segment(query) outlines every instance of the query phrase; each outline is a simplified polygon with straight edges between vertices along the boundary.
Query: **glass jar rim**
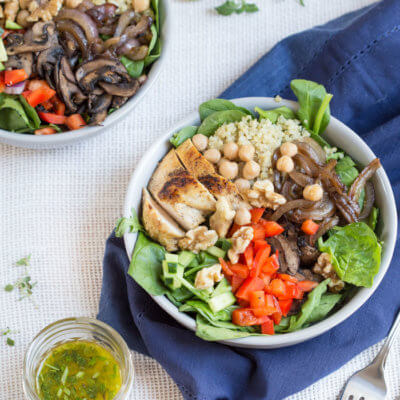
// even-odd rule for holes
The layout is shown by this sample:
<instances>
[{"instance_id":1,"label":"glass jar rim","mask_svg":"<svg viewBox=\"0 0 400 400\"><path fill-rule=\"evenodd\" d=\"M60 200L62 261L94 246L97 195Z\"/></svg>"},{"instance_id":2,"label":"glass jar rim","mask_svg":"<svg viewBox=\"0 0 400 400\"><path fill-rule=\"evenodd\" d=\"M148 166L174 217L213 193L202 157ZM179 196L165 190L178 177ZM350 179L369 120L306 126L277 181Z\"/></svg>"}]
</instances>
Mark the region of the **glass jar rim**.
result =
<instances>
[{"instance_id":1,"label":"glass jar rim","mask_svg":"<svg viewBox=\"0 0 400 400\"><path fill-rule=\"evenodd\" d=\"M29 369L29 359L36 350L37 346L39 346L52 338L56 333L65 332L69 329L82 328L101 329L102 333L105 333L108 339L112 340L117 346L124 358L124 363L123 367L126 375L122 382L121 388L112 400L122 400L126 399L130 392L132 387L134 375L134 369L132 356L129 348L122 336L113 328L107 324L97 319L89 317L70 317L55 321L43 328L31 341L25 353L23 364L23 387L26 398L30 400L40 400L36 387L29 379L30 372ZM41 360L37 360L38 366ZM59 330L64 328L64 331Z\"/></svg>"}]
</instances>

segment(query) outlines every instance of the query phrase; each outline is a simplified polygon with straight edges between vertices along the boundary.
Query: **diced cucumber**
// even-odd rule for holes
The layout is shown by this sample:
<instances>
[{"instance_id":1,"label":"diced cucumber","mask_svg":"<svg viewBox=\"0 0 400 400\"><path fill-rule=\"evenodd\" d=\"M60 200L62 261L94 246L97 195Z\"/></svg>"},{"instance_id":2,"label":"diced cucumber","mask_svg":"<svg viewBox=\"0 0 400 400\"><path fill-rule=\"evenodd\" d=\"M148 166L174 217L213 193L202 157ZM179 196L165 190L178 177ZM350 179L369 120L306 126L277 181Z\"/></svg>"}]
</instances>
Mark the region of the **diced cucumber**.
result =
<instances>
[{"instance_id":1,"label":"diced cucumber","mask_svg":"<svg viewBox=\"0 0 400 400\"><path fill-rule=\"evenodd\" d=\"M224 251L228 251L231 248L232 244L230 239L223 238L219 238L216 243L216 246L224 250Z\"/></svg>"},{"instance_id":2,"label":"diced cucumber","mask_svg":"<svg viewBox=\"0 0 400 400\"><path fill-rule=\"evenodd\" d=\"M172 274L176 274L177 273L178 265L180 264L176 263L172 263L167 261L168 273Z\"/></svg>"},{"instance_id":3,"label":"diced cucumber","mask_svg":"<svg viewBox=\"0 0 400 400\"><path fill-rule=\"evenodd\" d=\"M179 289L182 285L181 280L179 280L183 277L184 267L180 265L176 262L164 260L162 263L163 277L165 285L169 287L173 290ZM166 254L166 257L172 255ZM178 259L176 258L172 257L173 259Z\"/></svg>"},{"instance_id":4,"label":"diced cucumber","mask_svg":"<svg viewBox=\"0 0 400 400\"><path fill-rule=\"evenodd\" d=\"M231 287L229 283L226 278L223 278L218 284L215 289L212 295L212 297L215 297L226 292L231 292Z\"/></svg>"},{"instance_id":5,"label":"diced cucumber","mask_svg":"<svg viewBox=\"0 0 400 400\"><path fill-rule=\"evenodd\" d=\"M212 246L206 250L206 252L215 257L220 258L224 258L226 254L227 253L223 250L215 246Z\"/></svg>"},{"instance_id":6,"label":"diced cucumber","mask_svg":"<svg viewBox=\"0 0 400 400\"><path fill-rule=\"evenodd\" d=\"M5 69L5 67L3 63L1 61L0 64L0 71L6 70Z\"/></svg>"},{"instance_id":7,"label":"diced cucumber","mask_svg":"<svg viewBox=\"0 0 400 400\"><path fill-rule=\"evenodd\" d=\"M195 259L196 255L193 253L189 251L181 251L179 254L179 264L184 265L182 266L186 267Z\"/></svg>"},{"instance_id":8,"label":"diced cucumber","mask_svg":"<svg viewBox=\"0 0 400 400\"><path fill-rule=\"evenodd\" d=\"M4 62L8 60L7 52L6 51L3 40L1 38L0 40L0 62ZM3 68L4 70L4 65Z\"/></svg>"},{"instance_id":9,"label":"diced cucumber","mask_svg":"<svg viewBox=\"0 0 400 400\"><path fill-rule=\"evenodd\" d=\"M178 263L179 261L179 256L175 254L167 253L165 253L165 260L169 262L171 262Z\"/></svg>"},{"instance_id":10,"label":"diced cucumber","mask_svg":"<svg viewBox=\"0 0 400 400\"><path fill-rule=\"evenodd\" d=\"M232 292L229 291L216 296L213 296L208 302L208 304L213 313L216 313L232 305L236 302L236 299Z\"/></svg>"},{"instance_id":11,"label":"diced cucumber","mask_svg":"<svg viewBox=\"0 0 400 400\"><path fill-rule=\"evenodd\" d=\"M14 30L25 29L22 26L12 21L8 20L6 20L5 24L5 28L7 29Z\"/></svg>"}]
</instances>

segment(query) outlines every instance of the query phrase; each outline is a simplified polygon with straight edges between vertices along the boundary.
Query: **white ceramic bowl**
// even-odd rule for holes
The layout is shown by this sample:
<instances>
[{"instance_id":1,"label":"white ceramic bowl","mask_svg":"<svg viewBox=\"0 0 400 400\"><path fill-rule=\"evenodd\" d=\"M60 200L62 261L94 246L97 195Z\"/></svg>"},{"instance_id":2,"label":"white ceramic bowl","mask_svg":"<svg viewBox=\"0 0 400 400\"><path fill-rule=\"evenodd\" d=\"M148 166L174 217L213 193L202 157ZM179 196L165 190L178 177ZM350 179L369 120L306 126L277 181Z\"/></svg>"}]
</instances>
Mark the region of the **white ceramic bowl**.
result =
<instances>
[{"instance_id":1,"label":"white ceramic bowl","mask_svg":"<svg viewBox=\"0 0 400 400\"><path fill-rule=\"evenodd\" d=\"M52 135L45 135L41 136L29 134L24 134L7 131L0 129L0 142L14 146L35 149L50 149L64 146L79 142L96 136L100 133L105 131L108 127L113 126L123 118L130 114L138 103L142 99L158 77L164 63L169 50L169 39L171 34L170 21L170 11L169 0L160 0L160 35L162 42L162 49L160 58L151 66L147 80L134 96L130 99L122 107L111 114L106 118L102 125L92 127L88 127L77 130L60 133Z\"/></svg>"},{"instance_id":2,"label":"white ceramic bowl","mask_svg":"<svg viewBox=\"0 0 400 400\"><path fill-rule=\"evenodd\" d=\"M277 348L296 344L320 335L339 324L361 307L374 292L388 270L394 249L397 229L397 215L394 197L390 183L384 169L380 168L372 179L376 192L376 202L381 211L378 233L380 238L384 242L380 269L371 288L361 288L350 301L334 314L326 319L307 328L291 333L268 336L258 336L222 341L224 343L232 346L254 348ZM131 208L140 209L142 187L146 186L159 160L164 156L171 146L169 142L170 137L181 128L188 125L198 125L200 121L197 111L174 126L153 144L141 160L131 178L126 195L124 210L124 216L128 217L131 213ZM332 117L323 137L331 144L343 149L357 162L364 166L376 157L364 141L353 131L338 120ZM297 103L290 101L283 101L278 105L272 98L253 97L236 99L233 102L252 111L256 105L263 109L269 109L284 105L294 109L298 107ZM188 329L195 330L195 320L187 314L179 312L177 308L164 296L153 296L154 300L169 314ZM137 234L128 233L124 235L124 239L127 253L130 259L135 245Z\"/></svg>"}]
</instances>

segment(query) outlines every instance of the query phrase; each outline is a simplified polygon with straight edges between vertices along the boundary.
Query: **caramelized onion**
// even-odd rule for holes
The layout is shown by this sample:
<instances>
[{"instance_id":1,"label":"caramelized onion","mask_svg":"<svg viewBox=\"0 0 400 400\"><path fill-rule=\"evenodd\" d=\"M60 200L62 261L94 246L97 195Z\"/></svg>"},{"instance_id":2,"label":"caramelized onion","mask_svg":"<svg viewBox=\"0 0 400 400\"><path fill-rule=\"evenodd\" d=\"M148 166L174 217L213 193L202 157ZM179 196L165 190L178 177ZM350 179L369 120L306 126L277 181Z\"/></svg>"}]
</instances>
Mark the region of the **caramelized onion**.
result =
<instances>
[{"instance_id":1,"label":"caramelized onion","mask_svg":"<svg viewBox=\"0 0 400 400\"><path fill-rule=\"evenodd\" d=\"M373 184L370 181L366 183L365 188L365 194L364 205L359 217L360 220L367 218L370 214L372 210L374 204L375 198L375 192Z\"/></svg>"},{"instance_id":2,"label":"caramelized onion","mask_svg":"<svg viewBox=\"0 0 400 400\"><path fill-rule=\"evenodd\" d=\"M367 181L374 175L377 170L381 165L379 159L375 158L372 162L365 167L358 176L353 183L349 191L348 195L353 201L358 202L361 191L364 186L365 186Z\"/></svg>"},{"instance_id":3,"label":"caramelized onion","mask_svg":"<svg viewBox=\"0 0 400 400\"><path fill-rule=\"evenodd\" d=\"M317 202L312 206L308 208L300 208L296 210L293 214L293 219L299 223L307 219L311 219L313 220L320 221L332 216L335 212L335 205L326 195L321 201Z\"/></svg>"},{"instance_id":4,"label":"caramelized onion","mask_svg":"<svg viewBox=\"0 0 400 400\"><path fill-rule=\"evenodd\" d=\"M290 178L297 184L303 187L310 185L314 183L314 180L309 176L300 172L294 170L289 173Z\"/></svg>"},{"instance_id":5,"label":"caramelized onion","mask_svg":"<svg viewBox=\"0 0 400 400\"><path fill-rule=\"evenodd\" d=\"M302 139L302 141L307 143L310 147L311 146L315 153L320 163L323 165L326 163L326 153L324 149L313 139L310 137L306 137Z\"/></svg>"},{"instance_id":6,"label":"caramelized onion","mask_svg":"<svg viewBox=\"0 0 400 400\"><path fill-rule=\"evenodd\" d=\"M316 177L319 173L319 169L317 165L312 159L305 155L300 153L297 153L293 158L293 160L298 168L306 174L312 177Z\"/></svg>"},{"instance_id":7,"label":"caramelized onion","mask_svg":"<svg viewBox=\"0 0 400 400\"><path fill-rule=\"evenodd\" d=\"M304 155L310 159L316 164L321 166L325 164L326 158L324 151L320 148L321 152L317 152L312 145L304 140L305 141L295 141L296 144L298 148L299 153L303 154ZM307 139L309 138L305 138L303 139ZM321 154L322 151L322 156Z\"/></svg>"},{"instance_id":8,"label":"caramelized onion","mask_svg":"<svg viewBox=\"0 0 400 400\"><path fill-rule=\"evenodd\" d=\"M328 218L323 221L318 230L315 234L310 237L310 241L311 245L314 245L318 240L321 237L327 232L339 223L339 217L337 216L333 216L335 217Z\"/></svg>"},{"instance_id":9,"label":"caramelized onion","mask_svg":"<svg viewBox=\"0 0 400 400\"><path fill-rule=\"evenodd\" d=\"M135 12L133 10L129 10L127 11L126 11L122 14L121 15L118 21L118 23L114 33L114 36L121 36L124 32L135 16Z\"/></svg>"},{"instance_id":10,"label":"caramelized onion","mask_svg":"<svg viewBox=\"0 0 400 400\"><path fill-rule=\"evenodd\" d=\"M315 203L313 202L308 200L302 199L296 199L298 200L293 200L286 203L277 208L277 209L271 217L272 222L273 221L277 221L287 212L297 208L307 208L313 205Z\"/></svg>"}]
</instances>

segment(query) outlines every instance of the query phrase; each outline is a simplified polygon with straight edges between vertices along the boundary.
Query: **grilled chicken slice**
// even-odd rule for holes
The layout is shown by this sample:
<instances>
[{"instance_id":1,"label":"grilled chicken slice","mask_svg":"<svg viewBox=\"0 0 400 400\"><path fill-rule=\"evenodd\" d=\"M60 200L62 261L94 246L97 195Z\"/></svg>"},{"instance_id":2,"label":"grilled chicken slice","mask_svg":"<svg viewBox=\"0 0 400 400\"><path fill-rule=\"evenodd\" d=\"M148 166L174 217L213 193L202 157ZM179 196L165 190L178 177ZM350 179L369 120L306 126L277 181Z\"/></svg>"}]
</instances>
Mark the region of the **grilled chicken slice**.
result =
<instances>
[{"instance_id":1,"label":"grilled chicken slice","mask_svg":"<svg viewBox=\"0 0 400 400\"><path fill-rule=\"evenodd\" d=\"M213 165L200 153L192 143L191 139L188 139L176 149L177 154L183 164L191 174L193 174L217 199L224 197L228 198L234 209L237 209L240 204L243 200L236 187L233 183L217 173L216 172Z\"/></svg>"},{"instance_id":2,"label":"grilled chicken slice","mask_svg":"<svg viewBox=\"0 0 400 400\"><path fill-rule=\"evenodd\" d=\"M159 164L150 181L148 188L150 192L160 205L174 218L176 222L186 230L194 229L206 220L204 217L215 211L216 200L200 182L189 172L182 166L173 148L163 159Z\"/></svg>"},{"instance_id":3,"label":"grilled chicken slice","mask_svg":"<svg viewBox=\"0 0 400 400\"><path fill-rule=\"evenodd\" d=\"M164 245L167 251L174 251L178 250L178 240L184 237L185 233L177 224L157 203L151 196L149 192L144 187L142 198L142 220L147 233L149 234L151 238L163 245Z\"/></svg>"}]
</instances>

